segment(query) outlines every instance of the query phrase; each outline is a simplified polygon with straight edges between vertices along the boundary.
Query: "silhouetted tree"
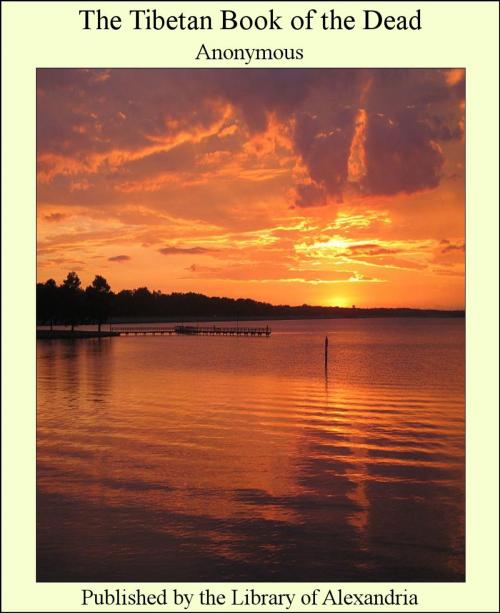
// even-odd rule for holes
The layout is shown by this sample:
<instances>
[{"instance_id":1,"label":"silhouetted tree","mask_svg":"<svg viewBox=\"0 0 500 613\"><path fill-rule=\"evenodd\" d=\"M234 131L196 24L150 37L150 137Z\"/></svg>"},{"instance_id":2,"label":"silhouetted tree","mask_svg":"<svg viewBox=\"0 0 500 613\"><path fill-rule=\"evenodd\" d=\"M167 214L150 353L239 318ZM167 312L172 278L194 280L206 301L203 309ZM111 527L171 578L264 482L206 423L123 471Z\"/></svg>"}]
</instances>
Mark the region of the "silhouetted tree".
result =
<instances>
[{"instance_id":1,"label":"silhouetted tree","mask_svg":"<svg viewBox=\"0 0 500 613\"><path fill-rule=\"evenodd\" d=\"M133 300L134 308L140 311L149 315L151 314L152 300L152 295L147 287L141 287L133 291Z\"/></svg>"},{"instance_id":2,"label":"silhouetted tree","mask_svg":"<svg viewBox=\"0 0 500 613\"><path fill-rule=\"evenodd\" d=\"M62 286L67 289L72 290L76 290L80 289L81 285L81 282L76 272L69 272L66 278L63 282Z\"/></svg>"},{"instance_id":3,"label":"silhouetted tree","mask_svg":"<svg viewBox=\"0 0 500 613\"><path fill-rule=\"evenodd\" d=\"M97 274L91 285L87 287L85 291L86 297L86 311L89 317L98 324L98 330L100 333L102 323L105 323L109 318L112 295L110 291L110 287L105 278Z\"/></svg>"},{"instance_id":4,"label":"silhouetted tree","mask_svg":"<svg viewBox=\"0 0 500 613\"><path fill-rule=\"evenodd\" d=\"M83 292L81 288L81 282L78 276L75 272L69 272L60 289L61 301L60 299L63 323L72 325L71 326L72 331L76 325L80 323L83 312Z\"/></svg>"},{"instance_id":5,"label":"silhouetted tree","mask_svg":"<svg viewBox=\"0 0 500 613\"><path fill-rule=\"evenodd\" d=\"M37 319L41 320L45 323L49 320L51 329L53 328L54 323L58 317L58 301L57 297L58 291L57 285L54 279L50 278L43 284L37 284ZM38 295L41 298L38 300Z\"/></svg>"}]
</instances>

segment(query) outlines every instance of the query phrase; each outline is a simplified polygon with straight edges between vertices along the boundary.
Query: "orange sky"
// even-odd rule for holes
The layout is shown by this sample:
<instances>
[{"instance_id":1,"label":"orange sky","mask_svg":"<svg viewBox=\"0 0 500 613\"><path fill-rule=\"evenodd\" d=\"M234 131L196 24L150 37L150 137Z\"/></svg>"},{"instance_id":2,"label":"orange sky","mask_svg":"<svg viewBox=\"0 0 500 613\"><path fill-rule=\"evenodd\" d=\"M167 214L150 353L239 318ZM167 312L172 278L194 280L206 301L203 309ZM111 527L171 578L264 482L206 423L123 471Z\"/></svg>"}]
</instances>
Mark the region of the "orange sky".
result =
<instances>
[{"instance_id":1,"label":"orange sky","mask_svg":"<svg viewBox=\"0 0 500 613\"><path fill-rule=\"evenodd\" d=\"M37 153L38 279L62 281L69 270L76 270L85 286L98 274L105 276L114 290L144 286L165 292L189 291L291 304L464 308L464 75L462 70L283 69L183 70L82 70L42 69L37 74Z\"/></svg>"}]
</instances>

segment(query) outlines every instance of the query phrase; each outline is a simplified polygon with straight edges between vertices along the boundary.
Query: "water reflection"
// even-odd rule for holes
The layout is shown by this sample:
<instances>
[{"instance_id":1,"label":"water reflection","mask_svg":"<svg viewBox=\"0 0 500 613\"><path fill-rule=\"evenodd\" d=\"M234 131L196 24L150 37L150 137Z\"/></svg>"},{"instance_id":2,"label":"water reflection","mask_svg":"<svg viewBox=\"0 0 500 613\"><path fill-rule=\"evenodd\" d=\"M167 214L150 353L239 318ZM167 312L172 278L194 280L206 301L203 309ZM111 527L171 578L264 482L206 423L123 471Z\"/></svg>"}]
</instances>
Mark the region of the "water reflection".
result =
<instances>
[{"instance_id":1,"label":"water reflection","mask_svg":"<svg viewBox=\"0 0 500 613\"><path fill-rule=\"evenodd\" d=\"M334 322L279 322L270 339L192 338L124 338L71 341L38 342L38 580L107 580L264 580L463 580L463 325L458 321L379 322ZM325 332L330 338L328 370L324 372L323 347Z\"/></svg>"}]
</instances>

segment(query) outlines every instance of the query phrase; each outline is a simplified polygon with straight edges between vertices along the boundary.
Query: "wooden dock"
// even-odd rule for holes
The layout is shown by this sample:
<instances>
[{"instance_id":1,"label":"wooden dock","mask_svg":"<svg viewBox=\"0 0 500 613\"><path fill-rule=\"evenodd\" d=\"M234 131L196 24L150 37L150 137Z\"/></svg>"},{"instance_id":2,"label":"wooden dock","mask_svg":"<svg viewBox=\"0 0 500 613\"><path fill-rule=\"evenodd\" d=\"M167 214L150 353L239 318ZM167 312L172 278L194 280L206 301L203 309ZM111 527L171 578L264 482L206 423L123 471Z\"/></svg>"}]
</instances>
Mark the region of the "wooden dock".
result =
<instances>
[{"instance_id":1,"label":"wooden dock","mask_svg":"<svg viewBox=\"0 0 500 613\"><path fill-rule=\"evenodd\" d=\"M236 336L270 336L271 330L267 325L265 328L257 327L227 327L207 326L188 326L182 325L174 327L176 334L193 335L207 335L211 336L215 335Z\"/></svg>"},{"instance_id":2,"label":"wooden dock","mask_svg":"<svg viewBox=\"0 0 500 613\"><path fill-rule=\"evenodd\" d=\"M155 327L134 327L116 326L112 325L109 330L111 330L119 335L126 335L124 336L133 335L169 335L176 334L175 328Z\"/></svg>"},{"instance_id":3,"label":"wooden dock","mask_svg":"<svg viewBox=\"0 0 500 613\"><path fill-rule=\"evenodd\" d=\"M205 326L179 325L171 328L154 326L153 327L125 326L118 326L114 325L109 328L114 334L127 336L132 335L136 336L141 335L145 336L149 335L153 336L158 335L170 335L174 334L183 335L208 336L265 336L267 337L271 335L271 330L268 326L264 327L243 327L237 326L233 327Z\"/></svg>"}]
</instances>

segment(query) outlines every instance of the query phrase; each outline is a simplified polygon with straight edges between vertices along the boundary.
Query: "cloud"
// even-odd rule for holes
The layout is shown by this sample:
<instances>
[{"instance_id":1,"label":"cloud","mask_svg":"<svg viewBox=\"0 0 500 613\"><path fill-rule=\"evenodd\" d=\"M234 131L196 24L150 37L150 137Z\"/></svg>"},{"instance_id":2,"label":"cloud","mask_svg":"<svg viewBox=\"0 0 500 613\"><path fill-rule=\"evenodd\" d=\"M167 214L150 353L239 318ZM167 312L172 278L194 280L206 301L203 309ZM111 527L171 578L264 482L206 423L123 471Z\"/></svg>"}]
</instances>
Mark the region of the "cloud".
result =
<instances>
[{"instance_id":1,"label":"cloud","mask_svg":"<svg viewBox=\"0 0 500 613\"><path fill-rule=\"evenodd\" d=\"M137 69L117 70L44 69L38 71L37 141L39 188L65 176L70 180L53 191L40 189L40 197L48 202L60 202L53 192L64 190L65 201L79 204L137 202L138 196L152 202L174 203L169 194L176 184L210 183L218 174L232 180L271 181L283 172L294 190L296 207L307 208L339 202L352 193L365 197L414 192L437 187L443 177L444 156L440 144L461 138L463 127L463 71L408 69L314 69L202 70ZM289 160L295 160L300 170L292 180L277 153L282 135L286 135ZM264 151L258 138L274 125ZM220 206L231 207L231 200L226 198ZM259 147L247 148L253 139ZM100 178L90 184L88 176ZM207 161L214 162L208 173Z\"/></svg>"},{"instance_id":2,"label":"cloud","mask_svg":"<svg viewBox=\"0 0 500 613\"><path fill-rule=\"evenodd\" d=\"M313 182L308 183L302 183L297 185L296 188L295 205L300 208L305 208L317 206L323 206L327 204L326 191L324 187Z\"/></svg>"},{"instance_id":3,"label":"cloud","mask_svg":"<svg viewBox=\"0 0 500 613\"><path fill-rule=\"evenodd\" d=\"M49 222L57 222L61 221L67 217L64 213L54 213L48 214L44 216L44 219Z\"/></svg>"},{"instance_id":4,"label":"cloud","mask_svg":"<svg viewBox=\"0 0 500 613\"><path fill-rule=\"evenodd\" d=\"M317 194L324 198L325 193L335 197L338 201L342 199L343 188L346 182L348 174L348 161L350 148L354 127L355 110L347 108L332 114L328 113L326 117L321 117L307 113L300 114L297 119L294 137L296 149L307 168L310 177L315 183L317 187ZM300 193L296 204L300 206ZM311 206L310 199L307 206Z\"/></svg>"},{"instance_id":5,"label":"cloud","mask_svg":"<svg viewBox=\"0 0 500 613\"><path fill-rule=\"evenodd\" d=\"M342 283L363 282L377 283L384 280L374 277L368 276L356 271L348 270L325 270L317 271L300 268L291 268L280 263L264 262L260 264L232 264L216 267L192 265L183 270L193 273L186 278L206 279L230 281L242 281L265 284L276 283L322 285Z\"/></svg>"},{"instance_id":6,"label":"cloud","mask_svg":"<svg viewBox=\"0 0 500 613\"><path fill-rule=\"evenodd\" d=\"M433 271L439 274L446 274L452 276L463 276L465 271L465 241L454 239L442 239L436 242L431 262L434 266ZM449 272L443 272L447 270Z\"/></svg>"},{"instance_id":7,"label":"cloud","mask_svg":"<svg viewBox=\"0 0 500 613\"><path fill-rule=\"evenodd\" d=\"M131 259L130 256L126 255L117 255L115 256L109 257L108 260L114 262L123 262L128 261Z\"/></svg>"},{"instance_id":8,"label":"cloud","mask_svg":"<svg viewBox=\"0 0 500 613\"><path fill-rule=\"evenodd\" d=\"M377 244L371 243L365 243L363 244L358 244L350 246L346 251L350 254L355 255L372 256L376 256L392 254L398 253L400 250L393 248L382 247Z\"/></svg>"},{"instance_id":9,"label":"cloud","mask_svg":"<svg viewBox=\"0 0 500 613\"><path fill-rule=\"evenodd\" d=\"M465 70L461 68L457 68L455 69L451 69L445 72L445 78L448 85L453 86L459 84L464 81L465 75Z\"/></svg>"},{"instance_id":10,"label":"cloud","mask_svg":"<svg viewBox=\"0 0 500 613\"><path fill-rule=\"evenodd\" d=\"M202 247L184 247L168 246L170 247L165 247L158 250L162 255L186 255L213 253L216 250Z\"/></svg>"},{"instance_id":11,"label":"cloud","mask_svg":"<svg viewBox=\"0 0 500 613\"><path fill-rule=\"evenodd\" d=\"M295 147L311 179L337 201L342 201L346 193L354 193L361 197L412 193L437 187L442 179L444 156L440 143L460 139L463 132L463 114L458 103L462 96L447 85L446 74L439 71L405 70L374 70L365 76L363 84L359 77L347 82L343 97L334 89L335 97L327 89L323 92L325 105L330 104L329 108L321 107L321 112L297 114L295 125ZM334 71L331 75L333 82L338 78L338 72ZM297 206L301 205L301 194L298 190ZM304 201L307 206L312 206L310 197ZM317 194L324 200L324 194L318 190Z\"/></svg>"},{"instance_id":12,"label":"cloud","mask_svg":"<svg viewBox=\"0 0 500 613\"><path fill-rule=\"evenodd\" d=\"M441 253L445 254L451 251L465 251L465 244L463 243L453 244L448 241L446 241L446 246L441 249Z\"/></svg>"},{"instance_id":13,"label":"cloud","mask_svg":"<svg viewBox=\"0 0 500 613\"><path fill-rule=\"evenodd\" d=\"M441 179L444 160L442 149L432 137L433 133L427 124L422 121L421 114L413 109L403 109L391 117L372 115L368 121L365 147L366 155L366 174L360 185L367 194L392 195L400 193L409 193L436 187Z\"/></svg>"},{"instance_id":14,"label":"cloud","mask_svg":"<svg viewBox=\"0 0 500 613\"><path fill-rule=\"evenodd\" d=\"M422 270L428 268L430 261L434 262L435 241L401 240L387 240L373 239L369 241L359 241L352 239L347 239L337 235L329 238L320 234L318 239L311 238L297 242L294 246L295 251L300 260L321 263L334 262L338 265L373 267L380 269Z\"/></svg>"}]
</instances>

